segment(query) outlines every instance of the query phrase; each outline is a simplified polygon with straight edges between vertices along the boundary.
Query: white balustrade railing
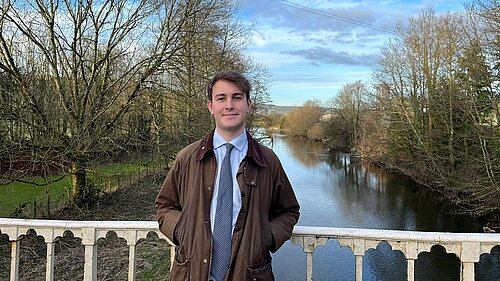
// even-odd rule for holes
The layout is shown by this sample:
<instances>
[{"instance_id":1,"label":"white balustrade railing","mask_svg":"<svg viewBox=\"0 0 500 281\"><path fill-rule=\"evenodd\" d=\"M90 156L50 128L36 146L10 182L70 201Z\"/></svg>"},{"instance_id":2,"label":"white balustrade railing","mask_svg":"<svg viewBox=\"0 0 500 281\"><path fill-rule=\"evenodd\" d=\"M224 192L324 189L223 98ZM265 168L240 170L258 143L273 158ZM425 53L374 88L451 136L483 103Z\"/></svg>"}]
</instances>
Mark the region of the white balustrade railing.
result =
<instances>
[{"instance_id":1,"label":"white balustrade railing","mask_svg":"<svg viewBox=\"0 0 500 281\"><path fill-rule=\"evenodd\" d=\"M330 239L335 239L343 246L350 247L355 257L356 281L362 281L362 260L367 250L371 248L375 249L380 242L386 242L390 244L393 250L399 250L404 254L407 260L407 280L414 281L414 263L420 252L430 252L432 246L437 245L443 246L447 252L453 253L461 260L461 280L470 281L474 280L474 264L479 261L480 255L490 253L494 246L500 246L500 234L425 232L363 229L323 227L296 226L291 240L293 244L300 245L306 254L306 277L308 281L312 280L313 253L318 246L323 245ZM84 281L97 280L97 240L106 237L107 233L111 231L115 232L117 236L125 239L129 248L129 258L128 281L135 280L136 245L139 239L146 238L149 233L154 232L172 244L168 239L159 232L157 221L77 221L12 219L0 218L0 234L8 235L11 245L11 258L10 281L17 281L19 268L19 238L30 230L34 230L39 235L45 238L47 249L46 280L54 280L54 242L57 237L62 237L65 231L71 231L75 237L80 237L85 248ZM175 252L174 247L170 247L171 261Z\"/></svg>"}]
</instances>

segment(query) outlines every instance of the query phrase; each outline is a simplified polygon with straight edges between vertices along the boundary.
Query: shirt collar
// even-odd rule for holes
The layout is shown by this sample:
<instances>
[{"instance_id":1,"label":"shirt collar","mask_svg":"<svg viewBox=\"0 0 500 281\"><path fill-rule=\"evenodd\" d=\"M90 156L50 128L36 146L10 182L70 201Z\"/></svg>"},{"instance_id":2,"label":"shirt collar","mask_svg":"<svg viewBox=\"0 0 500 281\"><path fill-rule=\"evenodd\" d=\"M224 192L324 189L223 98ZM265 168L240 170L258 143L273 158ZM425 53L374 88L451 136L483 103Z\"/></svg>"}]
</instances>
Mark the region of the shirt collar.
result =
<instances>
[{"instance_id":1,"label":"shirt collar","mask_svg":"<svg viewBox=\"0 0 500 281\"><path fill-rule=\"evenodd\" d=\"M252 138L248 132L246 132L246 137L248 144L247 156L251 159L258 165L262 167L266 166L268 162L263 155L261 150L260 145L256 140ZM214 150L213 145L214 145L213 141L215 128L208 133L200 140L198 149L195 156L195 161L201 161L209 151L213 154Z\"/></svg>"},{"instance_id":2,"label":"shirt collar","mask_svg":"<svg viewBox=\"0 0 500 281\"><path fill-rule=\"evenodd\" d=\"M246 129L244 128L243 132L237 137L231 140L229 143L233 144L235 148L239 150L241 152L244 148L248 141L246 134ZM221 146L228 142L219 134L217 129L215 129L213 140L213 145L214 149L218 149Z\"/></svg>"}]
</instances>

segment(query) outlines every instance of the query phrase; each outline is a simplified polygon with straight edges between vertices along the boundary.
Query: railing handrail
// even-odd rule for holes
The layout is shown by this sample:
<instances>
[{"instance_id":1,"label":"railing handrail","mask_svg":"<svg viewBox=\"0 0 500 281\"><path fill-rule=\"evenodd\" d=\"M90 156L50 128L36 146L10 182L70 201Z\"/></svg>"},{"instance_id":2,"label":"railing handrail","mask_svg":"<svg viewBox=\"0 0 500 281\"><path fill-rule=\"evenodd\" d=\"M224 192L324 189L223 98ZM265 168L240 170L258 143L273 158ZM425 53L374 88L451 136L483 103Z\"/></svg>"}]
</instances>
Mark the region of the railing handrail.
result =
<instances>
[{"instance_id":1,"label":"railing handrail","mask_svg":"<svg viewBox=\"0 0 500 281\"><path fill-rule=\"evenodd\" d=\"M296 225L292 233L298 235L310 235L355 237L376 238L386 237L388 239L403 238L415 240L434 240L434 237L445 237L449 241L471 241L484 242L493 240L500 241L500 233L451 232L425 231L378 229L341 227L317 226ZM120 221L116 220L106 221L94 221L58 220L24 219L0 218L0 226L22 226L26 227L30 226L37 227L43 226L57 228L91 228L112 229L116 228L123 229L141 229L139 230L158 229L158 221Z\"/></svg>"},{"instance_id":2,"label":"railing handrail","mask_svg":"<svg viewBox=\"0 0 500 281\"><path fill-rule=\"evenodd\" d=\"M158 227L158 222L154 221L86 221L64 220L51 220L29 219L0 218L0 226L36 227L65 228L84 228L107 229L129 229L150 230L148 229L156 230Z\"/></svg>"},{"instance_id":3,"label":"railing handrail","mask_svg":"<svg viewBox=\"0 0 500 281\"><path fill-rule=\"evenodd\" d=\"M500 233L472 233L417 231L405 230L396 230L353 228L325 227L296 225L293 231L293 235L313 235L331 238L359 238L383 240L396 240L398 239L416 241L425 241L462 242L466 241L471 242L477 242L500 243ZM158 230L158 223L155 221L90 221L56 220L22 219L4 218L0 218L0 232L2 227L36 227L59 228L84 228L107 229L126 229L149 230L154 231Z\"/></svg>"},{"instance_id":4,"label":"railing handrail","mask_svg":"<svg viewBox=\"0 0 500 281\"><path fill-rule=\"evenodd\" d=\"M399 230L366 229L360 228L347 228L302 226L299 225L294 227L293 235L314 235L331 238L358 238L384 240L399 240L399 239L407 241L424 241L433 242L437 241L450 242L475 242L500 243L500 233L469 233L447 232L431 232L421 231Z\"/></svg>"}]
</instances>

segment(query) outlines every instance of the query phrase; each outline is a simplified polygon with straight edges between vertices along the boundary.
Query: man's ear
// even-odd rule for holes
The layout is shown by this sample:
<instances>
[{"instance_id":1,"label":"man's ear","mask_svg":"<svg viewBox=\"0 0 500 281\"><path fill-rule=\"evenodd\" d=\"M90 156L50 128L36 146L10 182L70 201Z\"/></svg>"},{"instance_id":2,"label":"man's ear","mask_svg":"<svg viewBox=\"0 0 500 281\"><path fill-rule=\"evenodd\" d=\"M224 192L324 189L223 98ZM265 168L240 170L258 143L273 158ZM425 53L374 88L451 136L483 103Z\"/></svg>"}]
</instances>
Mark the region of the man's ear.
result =
<instances>
[{"instance_id":1,"label":"man's ear","mask_svg":"<svg viewBox=\"0 0 500 281\"><path fill-rule=\"evenodd\" d=\"M251 100L249 100L247 102L247 106L248 108L247 112L250 112L252 108L252 104L253 105Z\"/></svg>"},{"instance_id":2,"label":"man's ear","mask_svg":"<svg viewBox=\"0 0 500 281\"><path fill-rule=\"evenodd\" d=\"M207 102L207 107L210 113L213 114L212 105L212 103L209 99Z\"/></svg>"}]
</instances>

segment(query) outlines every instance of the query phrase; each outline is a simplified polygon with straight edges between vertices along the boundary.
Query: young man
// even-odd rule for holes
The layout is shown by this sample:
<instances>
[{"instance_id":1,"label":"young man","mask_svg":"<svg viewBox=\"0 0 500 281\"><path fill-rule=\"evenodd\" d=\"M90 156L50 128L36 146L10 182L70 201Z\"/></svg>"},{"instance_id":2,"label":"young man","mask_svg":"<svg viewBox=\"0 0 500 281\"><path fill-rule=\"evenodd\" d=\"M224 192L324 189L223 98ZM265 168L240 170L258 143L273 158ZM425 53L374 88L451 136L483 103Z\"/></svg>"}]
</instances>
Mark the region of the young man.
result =
<instances>
[{"instance_id":1,"label":"young man","mask_svg":"<svg viewBox=\"0 0 500 281\"><path fill-rule=\"evenodd\" d=\"M176 246L176 253L171 272L171 280L178 281L184 280L199 281L213 280L217 281L274 280L271 264L271 252L277 251L290 236L299 216L299 205L292 188L279 160L273 151L254 140L245 130L245 119L252 106L250 98L250 82L238 72L228 71L215 74L208 86L208 108L215 120L216 127L202 139L186 147L180 151L161 188L156 200L157 217L160 229Z\"/></svg>"}]
</instances>

